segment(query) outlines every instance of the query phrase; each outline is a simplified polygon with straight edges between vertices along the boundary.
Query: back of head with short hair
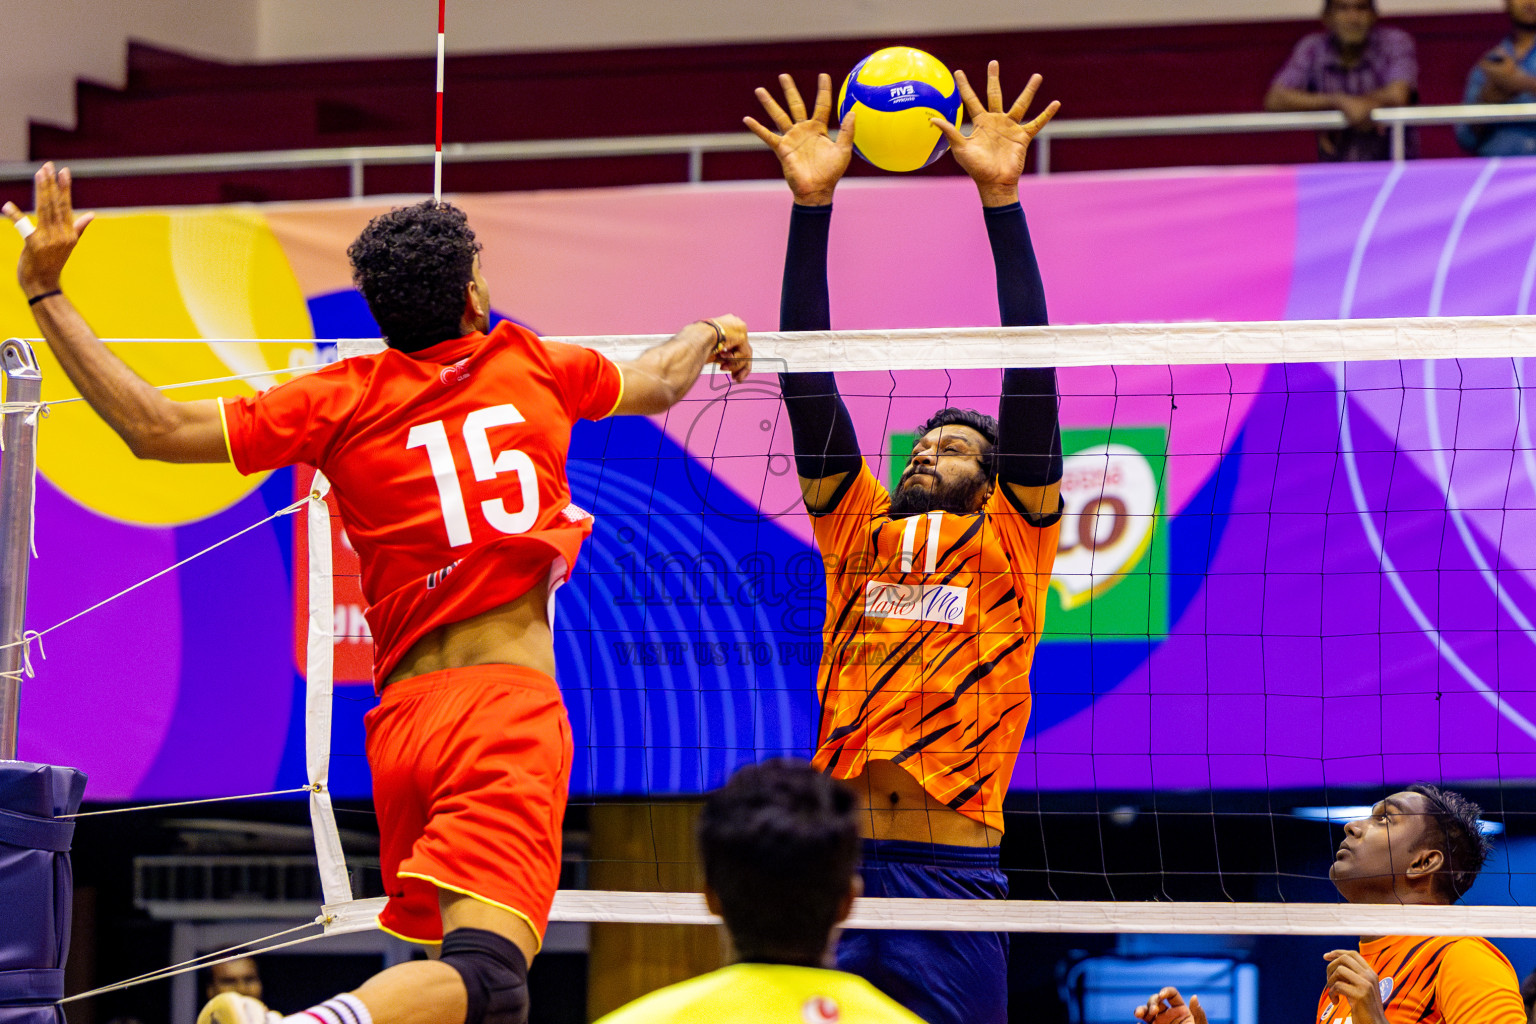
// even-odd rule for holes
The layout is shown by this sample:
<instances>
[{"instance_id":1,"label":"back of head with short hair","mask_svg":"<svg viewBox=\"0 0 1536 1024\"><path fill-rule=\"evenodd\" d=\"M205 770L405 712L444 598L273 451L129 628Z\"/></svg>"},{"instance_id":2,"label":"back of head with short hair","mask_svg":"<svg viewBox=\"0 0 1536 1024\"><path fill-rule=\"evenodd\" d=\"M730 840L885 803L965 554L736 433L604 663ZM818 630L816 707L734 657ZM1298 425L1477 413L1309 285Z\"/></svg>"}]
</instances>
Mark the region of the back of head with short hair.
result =
<instances>
[{"instance_id":1,"label":"back of head with short hair","mask_svg":"<svg viewBox=\"0 0 1536 1024\"><path fill-rule=\"evenodd\" d=\"M374 218L346 251L353 268L353 282L363 294L387 344L403 351L415 351L461 336L467 286L473 279L474 258L481 249L463 211L447 203L430 200L412 206L398 208Z\"/></svg>"},{"instance_id":2,"label":"back of head with short hair","mask_svg":"<svg viewBox=\"0 0 1536 1024\"><path fill-rule=\"evenodd\" d=\"M812 964L822 956L852 885L860 850L852 791L797 759L776 759L742 768L722 787L707 796L699 824L699 839L707 882L718 898L724 921L743 960L798 958Z\"/></svg>"},{"instance_id":3,"label":"back of head with short hair","mask_svg":"<svg viewBox=\"0 0 1536 1024\"><path fill-rule=\"evenodd\" d=\"M1437 878L1452 902L1461 898L1473 885L1491 850L1491 845L1481 830L1480 806L1459 793L1426 784L1409 786L1407 791L1421 795L1429 805L1442 839L1446 865Z\"/></svg>"}]
</instances>

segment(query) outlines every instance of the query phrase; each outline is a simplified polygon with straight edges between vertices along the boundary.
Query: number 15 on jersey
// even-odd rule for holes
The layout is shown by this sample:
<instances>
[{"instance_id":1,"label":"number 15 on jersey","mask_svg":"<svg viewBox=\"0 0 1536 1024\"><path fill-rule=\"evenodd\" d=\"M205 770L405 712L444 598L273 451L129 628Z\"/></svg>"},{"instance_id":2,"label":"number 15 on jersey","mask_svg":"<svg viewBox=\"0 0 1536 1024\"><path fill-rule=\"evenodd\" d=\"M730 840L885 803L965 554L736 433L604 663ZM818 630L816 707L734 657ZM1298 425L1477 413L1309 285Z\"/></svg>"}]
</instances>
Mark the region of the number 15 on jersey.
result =
<instances>
[{"instance_id":1,"label":"number 15 on jersey","mask_svg":"<svg viewBox=\"0 0 1536 1024\"><path fill-rule=\"evenodd\" d=\"M503 534L521 534L532 528L537 521L540 509L539 489L533 461L521 450L509 449L493 455L488 436L489 429L524 422L524 418L512 404L503 404L473 411L464 420L462 435L476 482L485 482L507 473L516 474L523 504L517 512L509 512L502 498L493 498L480 502L480 511L489 525ZM457 547L470 544L472 537L467 508L444 421L437 420L411 427L407 440L407 449L425 447L437 488L450 546Z\"/></svg>"}]
</instances>

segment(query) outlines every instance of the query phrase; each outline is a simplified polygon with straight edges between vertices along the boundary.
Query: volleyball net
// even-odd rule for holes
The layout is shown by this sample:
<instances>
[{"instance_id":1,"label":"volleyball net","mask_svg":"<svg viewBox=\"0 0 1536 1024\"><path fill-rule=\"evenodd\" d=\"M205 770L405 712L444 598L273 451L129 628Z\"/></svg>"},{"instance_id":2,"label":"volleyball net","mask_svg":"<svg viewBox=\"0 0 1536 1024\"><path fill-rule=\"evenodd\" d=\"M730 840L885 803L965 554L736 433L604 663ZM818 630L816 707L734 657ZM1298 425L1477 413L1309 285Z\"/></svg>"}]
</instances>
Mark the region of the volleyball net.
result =
<instances>
[{"instance_id":1,"label":"volleyball net","mask_svg":"<svg viewBox=\"0 0 1536 1024\"><path fill-rule=\"evenodd\" d=\"M1065 465L1061 538L1031 683L1034 705L1006 804L1009 901L861 900L852 926L901 929L1230 934L1464 934L1536 937L1525 908L1536 896L1511 850L1530 833L1529 781L1536 776L1536 699L1527 669L1536 645L1536 475L1524 340L1536 319L1499 317L754 335L756 373L742 386L710 373L667 415L579 425L567 470L575 503L594 514L594 533L556 603L556 659L576 742L572 806L685 800L718 785L741 764L815 749L826 565L807 528L775 370L835 370L872 474L894 485L921 421L943 406L996 411L1002 365L1058 365ZM282 795L310 800L324 900L313 925L272 936L273 945L372 927L379 904L354 891L331 801L368 796L360 716L371 704L371 659L356 561L323 482L300 470L255 481L211 511L184 503L157 547L97 515L92 481L175 489L187 467L159 467L147 484L115 463L127 454L79 443L105 429L54 373L39 403L6 406L39 422L38 552L25 648L35 669L22 712L48 737L55 696L102 685L85 674L105 650L144 649L114 685L143 687L139 702L116 702L96 760L111 771L141 771L134 804ZM1421 780L1468 792L1503 839L1464 907L1352 906L1335 902L1326 872L1352 808ZM155 349L169 387L178 353L221 346L243 373L198 378L180 397L261 385L380 344L356 340L317 354L313 341L119 342L119 352ZM705 923L712 920L697 894L569 888L557 898L555 921ZM168 723L226 703L237 692L248 710L215 750ZM658 338L570 338L626 360ZM167 672L149 636L178 647L181 668ZM235 485L212 475L191 483L206 490Z\"/></svg>"}]
</instances>

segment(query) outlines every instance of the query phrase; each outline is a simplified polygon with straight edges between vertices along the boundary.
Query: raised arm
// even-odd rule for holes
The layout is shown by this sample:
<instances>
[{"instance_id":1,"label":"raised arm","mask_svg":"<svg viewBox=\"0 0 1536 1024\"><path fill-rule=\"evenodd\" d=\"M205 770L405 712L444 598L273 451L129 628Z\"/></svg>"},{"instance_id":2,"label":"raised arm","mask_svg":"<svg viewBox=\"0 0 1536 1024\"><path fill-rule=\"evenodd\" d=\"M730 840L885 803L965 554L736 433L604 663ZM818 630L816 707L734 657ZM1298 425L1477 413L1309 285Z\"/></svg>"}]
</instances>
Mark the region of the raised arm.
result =
<instances>
[{"instance_id":1,"label":"raised arm","mask_svg":"<svg viewBox=\"0 0 1536 1024\"><path fill-rule=\"evenodd\" d=\"M35 175L36 226L13 204L7 202L2 211L26 238L18 265L18 278L40 332L76 389L139 458L186 463L230 461L216 400L174 402L135 373L100 341L62 290L60 275L93 215L76 216L72 206L70 173L47 163Z\"/></svg>"},{"instance_id":2,"label":"raised arm","mask_svg":"<svg viewBox=\"0 0 1536 1024\"><path fill-rule=\"evenodd\" d=\"M735 381L741 382L750 371L751 351L745 324L735 316L725 315L687 325L669 340L647 350L634 360L619 364L624 389L614 415L654 415L664 412L682 398L692 386L706 364L716 363L729 372Z\"/></svg>"},{"instance_id":3,"label":"raised arm","mask_svg":"<svg viewBox=\"0 0 1536 1024\"><path fill-rule=\"evenodd\" d=\"M1001 320L1003 326L1041 326L1048 322L1044 287L1017 192L1029 143L1060 108L1054 101L1033 122L1021 123L1042 81L1036 74L1010 109L1004 111L997 61L988 65L988 103L984 107L961 71L956 79L975 128L968 138L943 121L934 120L949 137L956 160L978 185L995 263ZM999 409L998 476L1012 504L1032 522L1041 526L1053 520L1059 510L1062 457L1055 368L1011 368L1004 371Z\"/></svg>"},{"instance_id":4,"label":"raised arm","mask_svg":"<svg viewBox=\"0 0 1536 1024\"><path fill-rule=\"evenodd\" d=\"M780 75L788 112L763 88L755 93L779 132L772 131L751 118L745 118L746 125L776 152L794 197L781 296L780 330L790 331L830 330L831 325L827 273L827 252L833 193L850 160L852 150L853 114L844 119L836 143L827 136L832 101L830 77L819 75L815 111L809 116L790 75ZM814 515L834 507L846 484L863 464L850 415L837 390L834 373L818 373L780 373L780 382L793 437L798 478L807 509Z\"/></svg>"}]
</instances>

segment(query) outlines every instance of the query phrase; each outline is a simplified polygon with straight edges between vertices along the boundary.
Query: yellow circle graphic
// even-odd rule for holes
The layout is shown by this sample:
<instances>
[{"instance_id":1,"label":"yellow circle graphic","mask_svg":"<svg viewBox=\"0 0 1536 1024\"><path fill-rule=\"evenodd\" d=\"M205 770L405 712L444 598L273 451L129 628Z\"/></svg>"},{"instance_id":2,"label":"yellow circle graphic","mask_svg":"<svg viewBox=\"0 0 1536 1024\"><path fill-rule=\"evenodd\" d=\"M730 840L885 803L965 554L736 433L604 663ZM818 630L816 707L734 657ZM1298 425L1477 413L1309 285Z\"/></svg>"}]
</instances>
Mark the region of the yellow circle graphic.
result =
<instances>
[{"instance_id":1,"label":"yellow circle graphic","mask_svg":"<svg viewBox=\"0 0 1536 1024\"><path fill-rule=\"evenodd\" d=\"M214 208L101 216L87 231L64 274L64 289L100 337L180 339L307 339L313 336L307 306L281 246L261 216L253 211ZM241 477L230 465L173 465L135 459L114 432L83 402L53 407L39 426L39 468L49 481L82 505L117 520L154 526L194 522L230 507L258 487L264 476ZM109 347L144 379L159 385L284 370L316 361L312 342L194 341L159 343L115 343ZM0 328L6 337L35 337L39 334L18 288L0 286ZM276 372L256 379L173 390L168 396L181 401L249 394L287 377ZM45 402L79 396L46 345L36 345ZM0 231L0 262L14 261L20 250L19 237Z\"/></svg>"}]
</instances>

